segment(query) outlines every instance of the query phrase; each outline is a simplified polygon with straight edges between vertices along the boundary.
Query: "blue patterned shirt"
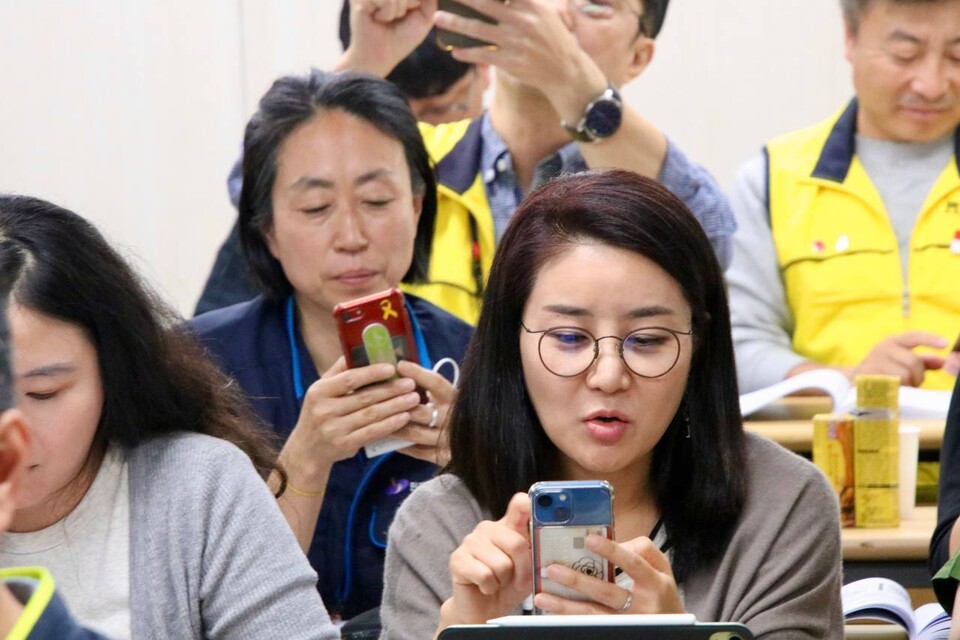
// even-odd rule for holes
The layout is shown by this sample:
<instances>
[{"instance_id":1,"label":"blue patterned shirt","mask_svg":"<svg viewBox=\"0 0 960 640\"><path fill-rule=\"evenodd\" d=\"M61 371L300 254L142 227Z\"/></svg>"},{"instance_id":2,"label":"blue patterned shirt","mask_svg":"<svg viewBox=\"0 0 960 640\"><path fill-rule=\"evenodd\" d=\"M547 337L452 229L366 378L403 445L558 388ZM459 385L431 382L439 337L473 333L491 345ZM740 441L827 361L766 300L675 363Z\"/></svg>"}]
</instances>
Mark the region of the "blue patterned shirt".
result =
<instances>
[{"instance_id":1,"label":"blue patterned shirt","mask_svg":"<svg viewBox=\"0 0 960 640\"><path fill-rule=\"evenodd\" d=\"M657 180L681 199L690 209L703 227L724 270L729 264L732 256L732 238L736 225L730 205L716 181L705 169L689 160L683 152L668 139L668 150ZM512 165L512 159L505 143L493 128L488 111L481 115L482 148L480 168L494 222L496 238L499 242L515 210L524 197ZM534 187L562 174L579 172L588 169L576 142L572 141L538 163L535 170Z\"/></svg>"}]
</instances>

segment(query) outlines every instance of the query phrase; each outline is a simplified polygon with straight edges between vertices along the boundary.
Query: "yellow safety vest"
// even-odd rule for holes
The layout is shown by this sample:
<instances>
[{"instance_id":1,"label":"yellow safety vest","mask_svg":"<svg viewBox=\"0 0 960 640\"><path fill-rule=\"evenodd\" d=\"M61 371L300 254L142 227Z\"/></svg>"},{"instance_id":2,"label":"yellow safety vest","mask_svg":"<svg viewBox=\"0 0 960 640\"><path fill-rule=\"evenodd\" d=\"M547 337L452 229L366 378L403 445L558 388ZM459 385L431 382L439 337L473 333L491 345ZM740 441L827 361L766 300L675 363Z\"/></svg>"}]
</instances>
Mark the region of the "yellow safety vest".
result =
<instances>
[{"instance_id":1,"label":"yellow safety vest","mask_svg":"<svg viewBox=\"0 0 960 640\"><path fill-rule=\"evenodd\" d=\"M495 248L494 224L480 170L481 134L481 120L477 118L438 126L421 123L421 132L432 162L435 166L438 180L438 208L427 283L403 284L402 288L444 309L471 324L476 324L479 313L483 286L489 274Z\"/></svg>"},{"instance_id":2,"label":"yellow safety vest","mask_svg":"<svg viewBox=\"0 0 960 640\"><path fill-rule=\"evenodd\" d=\"M851 366L860 362L876 343L889 336L911 330L929 331L948 338L950 345L940 353L945 356L960 332L960 175L956 159L960 149L960 128L955 137L956 152L925 200L911 234L907 279L904 283L897 239L880 197L854 152L857 106L854 100L842 113L821 124L777 138L767 145L770 223L788 303L794 319L793 350L811 360L835 366ZM927 372L924 388L952 389L955 379L942 371Z\"/></svg>"}]
</instances>

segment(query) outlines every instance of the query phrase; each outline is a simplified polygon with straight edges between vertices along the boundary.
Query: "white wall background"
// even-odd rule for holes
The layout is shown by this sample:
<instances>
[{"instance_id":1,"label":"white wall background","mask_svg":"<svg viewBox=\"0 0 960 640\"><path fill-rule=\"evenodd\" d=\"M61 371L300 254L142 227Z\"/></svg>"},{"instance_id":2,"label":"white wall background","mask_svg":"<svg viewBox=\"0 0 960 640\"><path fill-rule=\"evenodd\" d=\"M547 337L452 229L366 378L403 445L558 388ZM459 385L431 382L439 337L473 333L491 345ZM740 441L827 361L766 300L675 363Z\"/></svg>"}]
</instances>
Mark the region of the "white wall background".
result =
<instances>
[{"instance_id":1,"label":"white wall background","mask_svg":"<svg viewBox=\"0 0 960 640\"><path fill-rule=\"evenodd\" d=\"M223 183L239 147L244 123L275 76L333 64L339 54L338 32L339 0L0 0L0 190L39 195L91 218L183 313L190 314L218 247L234 219ZM849 70L842 56L842 27L836 0L673 0L652 67L625 90L625 96L728 187L737 167L773 135L814 122L838 108L850 95Z\"/></svg>"}]
</instances>

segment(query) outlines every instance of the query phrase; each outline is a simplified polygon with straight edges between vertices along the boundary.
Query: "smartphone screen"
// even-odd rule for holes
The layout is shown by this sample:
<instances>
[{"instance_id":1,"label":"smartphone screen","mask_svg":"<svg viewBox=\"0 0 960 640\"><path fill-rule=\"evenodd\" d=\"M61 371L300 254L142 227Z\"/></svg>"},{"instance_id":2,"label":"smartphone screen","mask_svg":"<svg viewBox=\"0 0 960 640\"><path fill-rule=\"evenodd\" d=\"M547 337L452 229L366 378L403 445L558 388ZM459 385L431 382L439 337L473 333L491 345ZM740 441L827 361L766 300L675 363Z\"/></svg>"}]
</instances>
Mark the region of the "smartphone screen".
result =
<instances>
[{"instance_id":1,"label":"smartphone screen","mask_svg":"<svg viewBox=\"0 0 960 640\"><path fill-rule=\"evenodd\" d=\"M614 570L610 562L586 548L585 538L592 534L614 539L613 516L613 490L611 485L604 481L540 482L532 486L529 493L532 505L531 530L534 593L544 592L575 600L586 600L585 596L581 593L543 577L542 570L552 564L563 565L610 583L614 580ZM535 608L534 614L544 613Z\"/></svg>"},{"instance_id":2,"label":"smartphone screen","mask_svg":"<svg viewBox=\"0 0 960 640\"><path fill-rule=\"evenodd\" d=\"M491 43L468 36L438 28L436 37L437 43L441 48L448 50L459 47L490 47ZM438 0L438 9L473 19L481 20L491 24L497 24L494 20L485 14L463 5L455 0Z\"/></svg>"}]
</instances>

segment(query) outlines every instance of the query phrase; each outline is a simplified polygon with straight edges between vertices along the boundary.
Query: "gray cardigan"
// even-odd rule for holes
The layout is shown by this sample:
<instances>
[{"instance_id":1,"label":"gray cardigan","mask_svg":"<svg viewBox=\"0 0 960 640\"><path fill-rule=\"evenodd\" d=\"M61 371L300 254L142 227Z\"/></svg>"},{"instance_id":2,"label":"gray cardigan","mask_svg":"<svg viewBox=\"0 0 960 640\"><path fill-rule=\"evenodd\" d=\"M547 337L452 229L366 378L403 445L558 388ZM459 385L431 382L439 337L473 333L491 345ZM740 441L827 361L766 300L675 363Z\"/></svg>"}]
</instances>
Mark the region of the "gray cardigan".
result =
<instances>
[{"instance_id":1,"label":"gray cardigan","mask_svg":"<svg viewBox=\"0 0 960 640\"><path fill-rule=\"evenodd\" d=\"M841 553L837 499L826 479L811 463L767 440L747 434L748 500L724 556L696 570L682 586L685 605L701 621L726 621L743 623L759 638L782 640L844 637L840 596L841 576ZM418 488L401 507L390 529L381 615L384 630L380 640L432 638L435 632L441 605L452 593L447 562L451 553L480 520L489 519L458 477L443 475Z\"/></svg>"},{"instance_id":2,"label":"gray cardigan","mask_svg":"<svg viewBox=\"0 0 960 640\"><path fill-rule=\"evenodd\" d=\"M130 521L130 587L131 629L133 638L323 638L339 638L316 591L316 577L266 485L256 473L249 459L236 447L224 441L195 433L155 438L129 451Z\"/></svg>"}]
</instances>

